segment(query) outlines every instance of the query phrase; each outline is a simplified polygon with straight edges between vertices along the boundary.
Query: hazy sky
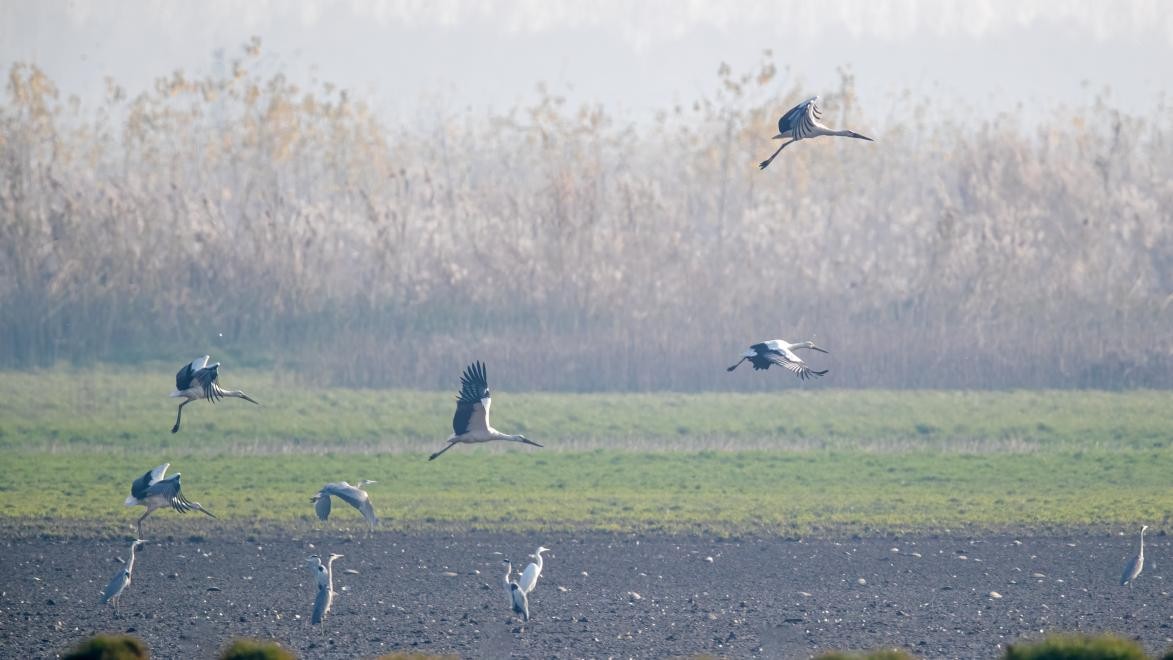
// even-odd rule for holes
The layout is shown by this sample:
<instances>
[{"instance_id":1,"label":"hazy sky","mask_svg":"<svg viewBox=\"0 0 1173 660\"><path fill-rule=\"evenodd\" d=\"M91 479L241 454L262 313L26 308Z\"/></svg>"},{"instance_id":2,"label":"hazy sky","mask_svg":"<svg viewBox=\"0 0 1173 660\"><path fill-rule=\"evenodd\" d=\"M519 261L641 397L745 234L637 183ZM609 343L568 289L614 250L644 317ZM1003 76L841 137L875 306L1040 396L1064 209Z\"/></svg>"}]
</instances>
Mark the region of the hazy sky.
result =
<instances>
[{"instance_id":1,"label":"hazy sky","mask_svg":"<svg viewBox=\"0 0 1173 660\"><path fill-rule=\"evenodd\" d=\"M0 66L27 60L43 67L65 92L79 94L86 103L101 97L104 76L112 76L133 94L177 68L196 75L210 71L218 48L235 57L251 34L262 37L266 71L281 71L303 84L313 78L346 86L390 117L410 117L440 102L454 110L502 109L533 97L535 83L544 81L576 102L601 102L612 112L638 119L715 89L717 67L723 60L745 71L770 47L779 65L789 66L789 78L814 95L836 88L838 66L853 70L865 112L880 119L899 111L900 91L938 100L942 109L992 112L1024 106L1027 113L1085 101L1107 86L1115 103L1144 113L1173 83L1173 2L1158 0L1127 2L1060 0L741 1L717 0L561 2L542 0L500 0L473 2L413 0L263 1L0 0Z\"/></svg>"}]
</instances>

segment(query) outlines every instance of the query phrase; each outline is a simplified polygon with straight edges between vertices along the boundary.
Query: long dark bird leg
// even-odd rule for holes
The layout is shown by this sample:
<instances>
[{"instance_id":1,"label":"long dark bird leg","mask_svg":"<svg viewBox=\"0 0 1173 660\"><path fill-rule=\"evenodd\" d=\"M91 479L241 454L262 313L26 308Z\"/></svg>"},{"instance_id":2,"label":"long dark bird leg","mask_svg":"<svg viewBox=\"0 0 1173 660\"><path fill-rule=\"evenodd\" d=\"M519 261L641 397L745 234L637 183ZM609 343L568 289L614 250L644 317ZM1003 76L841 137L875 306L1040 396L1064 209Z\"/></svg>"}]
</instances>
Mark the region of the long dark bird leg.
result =
<instances>
[{"instance_id":1,"label":"long dark bird leg","mask_svg":"<svg viewBox=\"0 0 1173 660\"><path fill-rule=\"evenodd\" d=\"M429 461L433 460L457 444L456 442L450 442L446 447L439 451L434 453L429 457Z\"/></svg>"},{"instance_id":2,"label":"long dark bird leg","mask_svg":"<svg viewBox=\"0 0 1173 660\"><path fill-rule=\"evenodd\" d=\"M767 160L763 161L759 164L759 168L763 170L767 168L783 149L790 144L796 141L796 139L793 139L788 142L783 143Z\"/></svg>"},{"instance_id":3,"label":"long dark bird leg","mask_svg":"<svg viewBox=\"0 0 1173 660\"><path fill-rule=\"evenodd\" d=\"M726 369L730 372L736 369L740 364L748 358L743 356L738 362L731 366Z\"/></svg>"},{"instance_id":4,"label":"long dark bird leg","mask_svg":"<svg viewBox=\"0 0 1173 660\"><path fill-rule=\"evenodd\" d=\"M171 430L172 433L177 433L180 427L182 408L189 403L195 399L187 399L182 403L178 406L176 422Z\"/></svg>"}]
</instances>

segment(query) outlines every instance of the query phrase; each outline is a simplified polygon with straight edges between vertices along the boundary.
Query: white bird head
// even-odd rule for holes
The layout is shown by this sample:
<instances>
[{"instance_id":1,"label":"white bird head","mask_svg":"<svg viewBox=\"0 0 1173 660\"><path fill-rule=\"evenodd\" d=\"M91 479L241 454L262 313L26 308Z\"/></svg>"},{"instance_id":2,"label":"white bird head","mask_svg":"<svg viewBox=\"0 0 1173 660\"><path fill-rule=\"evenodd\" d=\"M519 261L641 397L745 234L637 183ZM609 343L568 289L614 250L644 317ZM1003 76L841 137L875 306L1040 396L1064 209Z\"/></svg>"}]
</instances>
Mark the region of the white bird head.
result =
<instances>
[{"instance_id":1,"label":"white bird head","mask_svg":"<svg viewBox=\"0 0 1173 660\"><path fill-rule=\"evenodd\" d=\"M379 483L375 480L371 480L363 479L358 481L358 487L361 488L365 487L366 485Z\"/></svg>"},{"instance_id":2,"label":"white bird head","mask_svg":"<svg viewBox=\"0 0 1173 660\"><path fill-rule=\"evenodd\" d=\"M815 345L813 341L809 340L801 343L801 345L809 349L825 353L829 353L829 352Z\"/></svg>"}]
</instances>

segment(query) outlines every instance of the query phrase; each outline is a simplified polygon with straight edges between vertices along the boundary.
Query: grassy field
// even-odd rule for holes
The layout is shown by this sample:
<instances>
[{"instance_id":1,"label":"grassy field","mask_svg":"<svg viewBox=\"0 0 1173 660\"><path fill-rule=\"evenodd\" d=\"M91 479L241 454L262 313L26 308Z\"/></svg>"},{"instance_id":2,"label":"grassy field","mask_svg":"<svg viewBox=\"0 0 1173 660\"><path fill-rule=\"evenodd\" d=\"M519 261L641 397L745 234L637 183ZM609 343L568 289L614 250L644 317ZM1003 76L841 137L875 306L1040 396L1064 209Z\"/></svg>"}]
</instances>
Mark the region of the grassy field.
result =
<instances>
[{"instance_id":1,"label":"grassy field","mask_svg":"<svg viewBox=\"0 0 1173 660\"><path fill-rule=\"evenodd\" d=\"M131 479L160 462L184 473L185 492L229 521L312 526L310 496L324 481L377 479L369 491L386 526L393 529L600 529L802 534L824 529L853 532L1062 525L1111 526L1139 521L1168 526L1173 497L1173 394L1166 392L1005 392L781 391L775 395L713 394L598 395L495 393L494 424L504 430L517 429L546 445L545 450L525 447L458 448L429 464L426 453L442 446L452 411L452 392L298 390L263 372L233 371L223 374L224 385L249 391L266 405L258 408L236 400L188 405L181 433L170 434L175 408L166 375L149 379L116 368L3 373L0 388L0 519L12 524L46 518L128 525L141 511L121 507ZM357 513L338 508L339 525L355 525ZM186 518L184 528L218 524Z\"/></svg>"}]
</instances>

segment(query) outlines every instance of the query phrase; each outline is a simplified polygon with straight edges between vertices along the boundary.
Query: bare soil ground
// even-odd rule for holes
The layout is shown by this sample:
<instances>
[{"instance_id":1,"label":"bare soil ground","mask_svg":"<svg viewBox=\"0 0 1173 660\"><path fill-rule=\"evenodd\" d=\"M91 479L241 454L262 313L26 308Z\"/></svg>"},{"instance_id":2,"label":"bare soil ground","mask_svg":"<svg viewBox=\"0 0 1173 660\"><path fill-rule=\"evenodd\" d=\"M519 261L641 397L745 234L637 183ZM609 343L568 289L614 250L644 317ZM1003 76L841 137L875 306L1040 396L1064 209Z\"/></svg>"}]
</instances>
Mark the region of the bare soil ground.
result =
<instances>
[{"instance_id":1,"label":"bare soil ground","mask_svg":"<svg viewBox=\"0 0 1173 660\"><path fill-rule=\"evenodd\" d=\"M652 535L556 534L544 536L485 533L352 535L324 529L293 538L157 536L141 553L119 612L98 604L99 593L127 556L129 543L80 538L2 536L5 568L0 577L0 657L55 657L83 638L101 631L129 631L147 641L157 658L211 658L233 636L277 639L305 659L370 657L398 650L477 657L655 657L702 654L730 657L799 658L821 650L902 647L924 658L996 658L1007 643L1055 631L1116 632L1139 640L1152 654L1173 644L1173 610L1167 566L1173 565L1173 544L1167 536L1154 534L1146 548L1147 567L1133 589L1117 585L1123 564L1136 551L1136 537L1081 531L1038 537L1002 535L979 538L923 536L829 539L727 538ZM553 549L530 601L532 619L527 626L511 619L499 583L503 556L522 566L539 542ZM323 630L308 623L315 588L304 557L330 551L346 555L335 564L337 600Z\"/></svg>"}]
</instances>

